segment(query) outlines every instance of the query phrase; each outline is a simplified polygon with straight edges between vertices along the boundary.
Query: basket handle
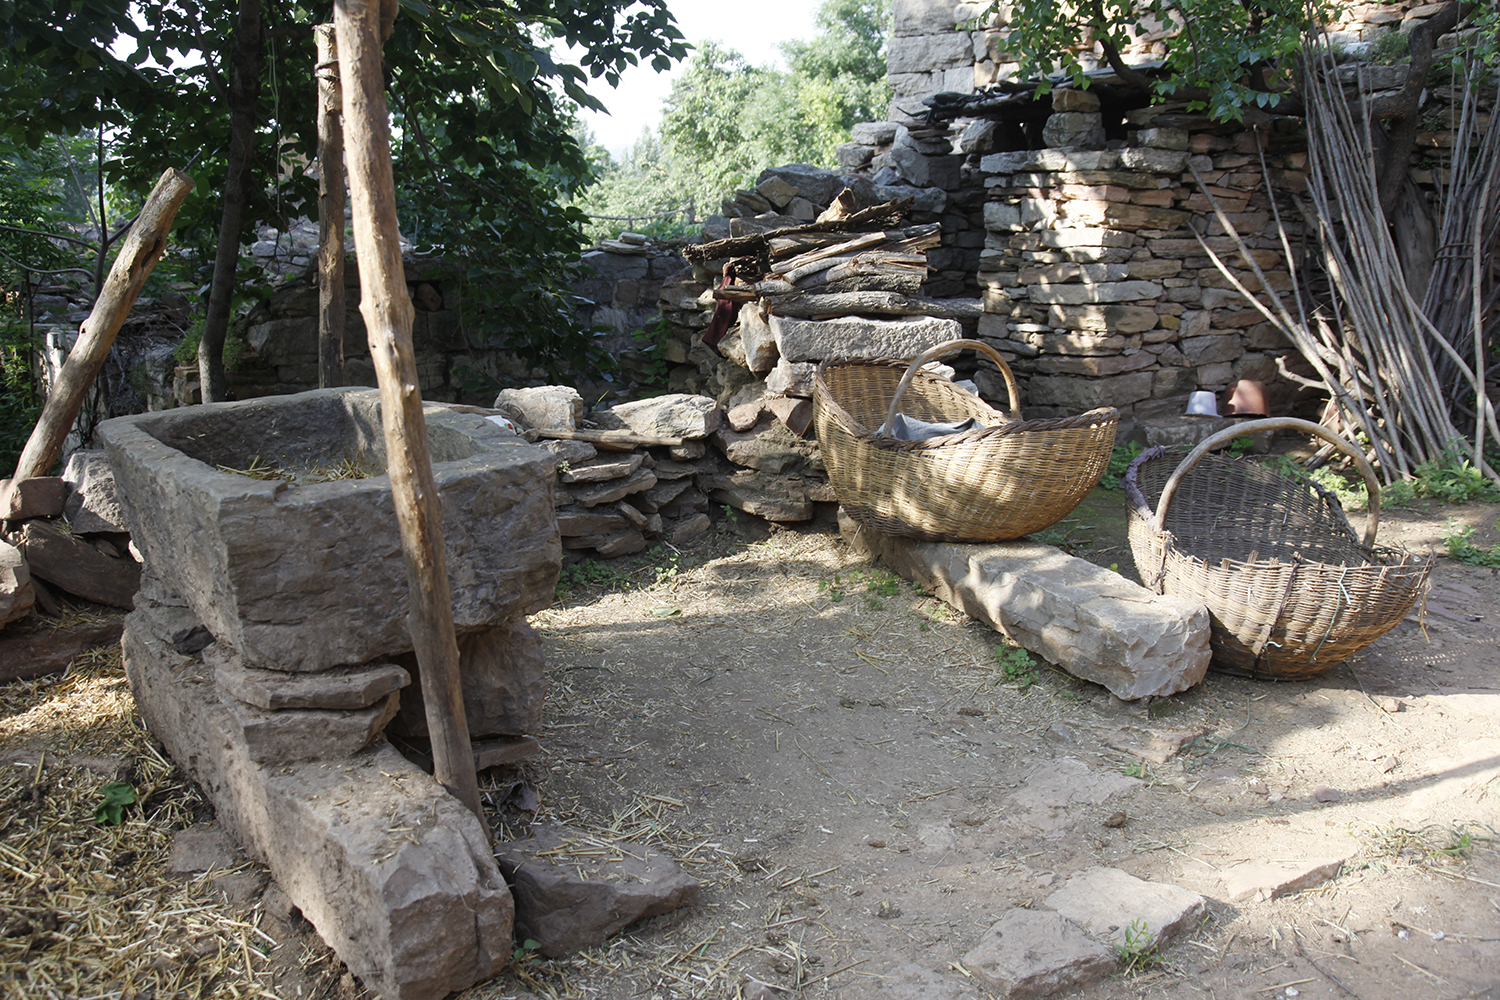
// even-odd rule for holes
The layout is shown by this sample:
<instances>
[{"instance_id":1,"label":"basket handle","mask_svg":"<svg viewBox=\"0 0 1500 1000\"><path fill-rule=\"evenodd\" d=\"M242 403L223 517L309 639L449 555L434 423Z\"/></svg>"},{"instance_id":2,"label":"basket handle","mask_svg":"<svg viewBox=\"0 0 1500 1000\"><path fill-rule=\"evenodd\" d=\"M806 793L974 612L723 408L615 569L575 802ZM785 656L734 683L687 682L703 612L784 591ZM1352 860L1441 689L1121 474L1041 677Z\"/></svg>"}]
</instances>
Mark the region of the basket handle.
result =
<instances>
[{"instance_id":1,"label":"basket handle","mask_svg":"<svg viewBox=\"0 0 1500 1000\"><path fill-rule=\"evenodd\" d=\"M1167 481L1158 500L1153 525L1155 532L1164 532L1168 507L1183 478L1209 452L1240 436L1265 430L1294 429L1322 438L1351 458L1364 479L1368 493L1368 516L1364 539L1365 546L1373 546L1379 522L1379 484L1373 469L1363 453L1344 438L1317 423L1293 417L1279 417L1246 421L1213 434L1197 445L1182 461Z\"/></svg>"},{"instance_id":2,"label":"basket handle","mask_svg":"<svg viewBox=\"0 0 1500 1000\"><path fill-rule=\"evenodd\" d=\"M898 412L901 397L919 369L927 363L939 357L968 348L984 353L997 365L1005 381L1009 398L1009 409L1019 417L1020 407L1018 385L1010 368L1002 356L989 345L977 340L967 339L955 339L928 348L911 361L907 371L898 385L893 396L886 420L881 429L883 433L888 433Z\"/></svg>"}]
</instances>

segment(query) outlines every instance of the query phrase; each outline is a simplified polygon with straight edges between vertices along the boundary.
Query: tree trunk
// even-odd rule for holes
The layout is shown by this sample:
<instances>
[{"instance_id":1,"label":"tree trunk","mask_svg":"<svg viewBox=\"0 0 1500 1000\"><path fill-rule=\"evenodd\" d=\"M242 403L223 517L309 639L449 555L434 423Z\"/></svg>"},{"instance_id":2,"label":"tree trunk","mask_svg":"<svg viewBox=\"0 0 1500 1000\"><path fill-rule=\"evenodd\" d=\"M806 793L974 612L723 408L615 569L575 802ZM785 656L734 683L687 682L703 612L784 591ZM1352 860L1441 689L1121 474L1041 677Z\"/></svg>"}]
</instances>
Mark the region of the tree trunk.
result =
<instances>
[{"instance_id":1,"label":"tree trunk","mask_svg":"<svg viewBox=\"0 0 1500 1000\"><path fill-rule=\"evenodd\" d=\"M223 204L209 302L197 354L203 402L217 402L226 398L223 352L235 289L241 237L254 177L252 164L264 34L260 0L240 0L239 14L232 43L229 92L231 133Z\"/></svg>"},{"instance_id":2,"label":"tree trunk","mask_svg":"<svg viewBox=\"0 0 1500 1000\"><path fill-rule=\"evenodd\" d=\"M343 385L343 339L345 319L344 248L345 175L343 161L342 101L335 30L332 24L316 25L316 70L318 93L319 233L318 279L319 285L319 387L326 388Z\"/></svg>"},{"instance_id":3,"label":"tree trunk","mask_svg":"<svg viewBox=\"0 0 1500 1000\"><path fill-rule=\"evenodd\" d=\"M72 427L88 389L92 385L144 283L164 251L168 232L182 203L195 183L189 176L169 168L158 181L120 249L108 277L47 400L41 416L22 453L14 478L18 480L47 475L57 460L65 438Z\"/></svg>"},{"instance_id":4,"label":"tree trunk","mask_svg":"<svg viewBox=\"0 0 1500 1000\"><path fill-rule=\"evenodd\" d=\"M441 522L441 505L433 477L411 333L415 310L407 293L400 249L381 52L388 11L394 17L394 3L371 0L335 0L335 20L342 85L355 244L362 289L361 309L378 380L390 482L405 555L411 609L408 622L418 663L437 781L471 810L485 827L463 701Z\"/></svg>"}]
</instances>

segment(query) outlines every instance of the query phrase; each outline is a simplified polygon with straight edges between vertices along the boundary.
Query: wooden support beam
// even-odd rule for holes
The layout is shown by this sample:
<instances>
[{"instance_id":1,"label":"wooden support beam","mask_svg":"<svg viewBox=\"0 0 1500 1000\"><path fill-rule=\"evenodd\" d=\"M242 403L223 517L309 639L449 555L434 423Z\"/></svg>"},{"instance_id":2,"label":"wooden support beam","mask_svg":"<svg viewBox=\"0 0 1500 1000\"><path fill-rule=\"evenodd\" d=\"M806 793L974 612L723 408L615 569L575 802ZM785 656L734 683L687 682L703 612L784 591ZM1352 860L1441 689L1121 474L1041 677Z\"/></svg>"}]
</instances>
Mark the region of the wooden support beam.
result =
<instances>
[{"instance_id":1,"label":"wooden support beam","mask_svg":"<svg viewBox=\"0 0 1500 1000\"><path fill-rule=\"evenodd\" d=\"M158 180L121 247L93 309L80 328L79 336L48 396L40 418L19 459L14 478L20 480L47 475L57 461L64 442L79 413L85 395L93 383L117 335L152 269L165 251L167 236L183 201L195 183L191 177L171 167Z\"/></svg>"},{"instance_id":2,"label":"wooden support beam","mask_svg":"<svg viewBox=\"0 0 1500 1000\"><path fill-rule=\"evenodd\" d=\"M390 0L335 0L335 14L355 243L362 290L361 307L379 385L388 470L405 557L411 608L408 621L419 669L437 781L471 810L488 832L479 796L462 693L441 523L441 503L433 478L411 333L414 311L406 289L398 230L387 105L384 94L382 47L396 5Z\"/></svg>"}]
</instances>

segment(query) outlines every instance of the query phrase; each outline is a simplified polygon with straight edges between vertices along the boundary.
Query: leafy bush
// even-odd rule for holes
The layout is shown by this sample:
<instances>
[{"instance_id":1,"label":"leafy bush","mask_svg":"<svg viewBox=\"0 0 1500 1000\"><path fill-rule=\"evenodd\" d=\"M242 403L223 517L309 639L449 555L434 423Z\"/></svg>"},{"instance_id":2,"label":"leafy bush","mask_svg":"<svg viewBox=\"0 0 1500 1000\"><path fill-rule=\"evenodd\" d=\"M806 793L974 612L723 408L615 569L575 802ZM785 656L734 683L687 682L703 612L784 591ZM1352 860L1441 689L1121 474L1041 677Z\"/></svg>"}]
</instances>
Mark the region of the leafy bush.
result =
<instances>
[{"instance_id":1,"label":"leafy bush","mask_svg":"<svg viewBox=\"0 0 1500 1000\"><path fill-rule=\"evenodd\" d=\"M1417 466L1410 478L1393 483L1385 489L1384 496L1388 503L1406 503L1416 498L1430 498L1449 503L1460 503L1472 500L1500 501L1500 486L1490 479L1467 458L1463 457L1460 446L1456 442L1449 445L1441 458L1432 459Z\"/></svg>"}]
</instances>

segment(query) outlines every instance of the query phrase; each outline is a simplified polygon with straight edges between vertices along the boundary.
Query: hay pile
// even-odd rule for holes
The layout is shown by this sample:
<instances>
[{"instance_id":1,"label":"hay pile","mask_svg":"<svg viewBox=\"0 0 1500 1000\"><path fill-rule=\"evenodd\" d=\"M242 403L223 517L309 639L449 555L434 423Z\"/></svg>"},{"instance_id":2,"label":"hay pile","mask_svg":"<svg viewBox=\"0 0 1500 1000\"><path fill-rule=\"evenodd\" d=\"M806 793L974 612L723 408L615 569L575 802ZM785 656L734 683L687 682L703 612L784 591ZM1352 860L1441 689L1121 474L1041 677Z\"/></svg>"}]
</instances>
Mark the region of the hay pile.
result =
<instances>
[{"instance_id":1,"label":"hay pile","mask_svg":"<svg viewBox=\"0 0 1500 1000\"><path fill-rule=\"evenodd\" d=\"M210 814L198 792L158 750L135 710L116 647L105 647L80 657L66 675L0 687L0 996L35 998L117 998L121 1000L277 997L269 989L266 956L277 943L257 927L259 914L234 916L211 881L222 870L191 879L174 878L166 871L175 832ZM112 826L95 820L106 786L114 781L131 786L137 802L124 808L121 824Z\"/></svg>"}]
</instances>

